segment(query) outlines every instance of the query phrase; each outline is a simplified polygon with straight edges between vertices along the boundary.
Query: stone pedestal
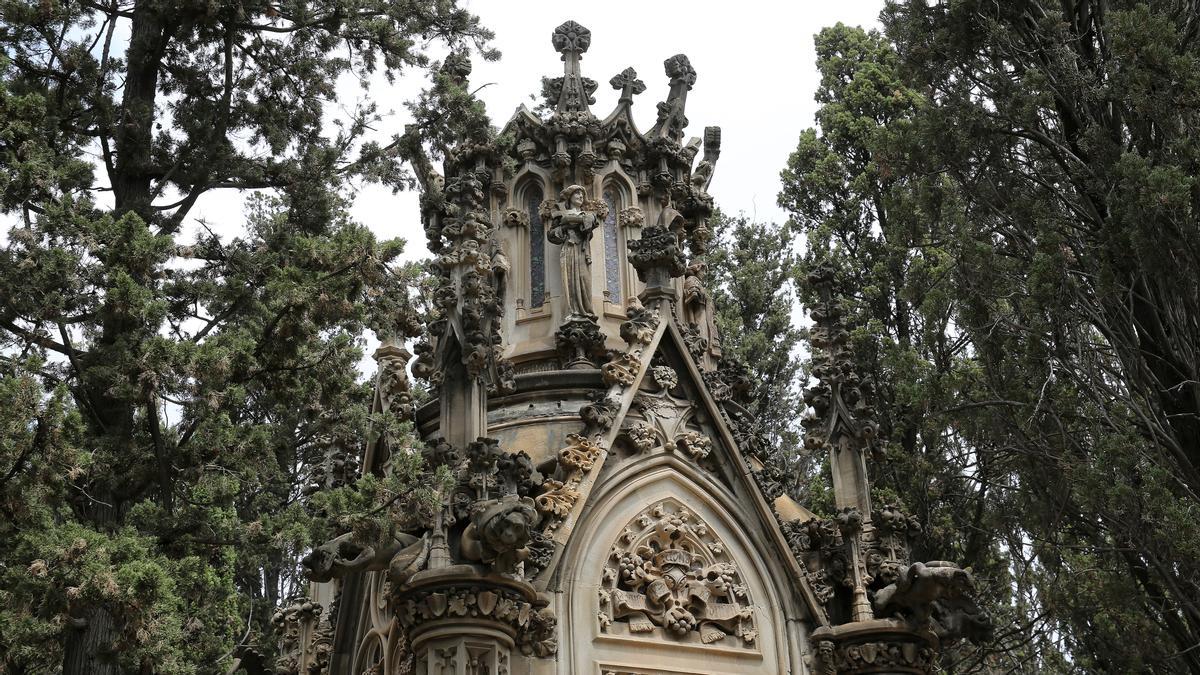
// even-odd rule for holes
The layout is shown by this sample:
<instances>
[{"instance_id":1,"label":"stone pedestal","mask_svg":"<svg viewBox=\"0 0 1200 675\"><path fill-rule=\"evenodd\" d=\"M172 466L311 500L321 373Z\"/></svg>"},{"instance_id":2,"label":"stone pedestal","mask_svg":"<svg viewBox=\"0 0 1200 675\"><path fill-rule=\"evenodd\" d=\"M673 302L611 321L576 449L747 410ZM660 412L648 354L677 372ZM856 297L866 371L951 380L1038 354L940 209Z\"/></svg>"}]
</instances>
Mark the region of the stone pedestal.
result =
<instances>
[{"instance_id":1,"label":"stone pedestal","mask_svg":"<svg viewBox=\"0 0 1200 675\"><path fill-rule=\"evenodd\" d=\"M446 625L427 632L422 640L415 645L415 675L510 675L513 640L500 631L493 631L482 625L471 626L465 632L462 625Z\"/></svg>"},{"instance_id":2,"label":"stone pedestal","mask_svg":"<svg viewBox=\"0 0 1200 675\"><path fill-rule=\"evenodd\" d=\"M875 619L844 624L839 626L818 628L811 635L811 642L815 649L815 672L821 675L926 675L932 671L938 646L936 637L930 633L913 631L906 622L893 619Z\"/></svg>"},{"instance_id":3,"label":"stone pedestal","mask_svg":"<svg viewBox=\"0 0 1200 675\"><path fill-rule=\"evenodd\" d=\"M541 656L551 653L555 646L556 623L530 584L504 575L482 574L472 565L457 565L419 573L399 591L395 605L398 619L406 629L414 661L416 675L509 675L515 653Z\"/></svg>"}]
</instances>

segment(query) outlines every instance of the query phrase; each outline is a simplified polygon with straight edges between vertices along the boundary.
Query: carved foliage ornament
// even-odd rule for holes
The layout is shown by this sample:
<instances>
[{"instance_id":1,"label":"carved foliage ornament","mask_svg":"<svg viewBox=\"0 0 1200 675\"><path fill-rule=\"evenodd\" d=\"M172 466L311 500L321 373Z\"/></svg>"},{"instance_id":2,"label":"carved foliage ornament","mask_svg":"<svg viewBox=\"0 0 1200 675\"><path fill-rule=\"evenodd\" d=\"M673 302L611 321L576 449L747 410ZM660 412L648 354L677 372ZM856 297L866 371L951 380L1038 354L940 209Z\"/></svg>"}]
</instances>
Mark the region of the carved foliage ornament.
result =
<instances>
[{"instance_id":1,"label":"carved foliage ornament","mask_svg":"<svg viewBox=\"0 0 1200 675\"><path fill-rule=\"evenodd\" d=\"M677 277L682 275L686 268L683 254L679 247L678 238L675 233L661 226L656 225L643 228L642 238L628 241L630 262L638 272L639 279L645 282L649 279L650 271L657 268L663 269L669 277Z\"/></svg>"},{"instance_id":2,"label":"carved foliage ornament","mask_svg":"<svg viewBox=\"0 0 1200 675\"><path fill-rule=\"evenodd\" d=\"M586 52L590 46L591 34L590 30L570 19L557 27L552 35L552 44L556 51L582 53Z\"/></svg>"},{"instance_id":3,"label":"carved foliage ornament","mask_svg":"<svg viewBox=\"0 0 1200 675\"><path fill-rule=\"evenodd\" d=\"M627 304L626 309L627 320L620 325L620 336L632 347L650 344L659 322L659 314L657 309L650 310L644 307L636 297L632 297Z\"/></svg>"},{"instance_id":4,"label":"carved foliage ornament","mask_svg":"<svg viewBox=\"0 0 1200 675\"><path fill-rule=\"evenodd\" d=\"M641 367L641 363L637 356L627 351L614 356L602 369L602 376L605 384L609 386L616 385L627 387L632 385Z\"/></svg>"},{"instance_id":5,"label":"carved foliage ornament","mask_svg":"<svg viewBox=\"0 0 1200 675\"><path fill-rule=\"evenodd\" d=\"M469 586L409 595L398 604L397 613L401 625L410 630L428 622L440 619L464 617L489 619L507 624L516 633L518 647L527 655L542 656L552 655L557 651L556 618L547 608L539 609L514 592L503 589L489 590Z\"/></svg>"},{"instance_id":6,"label":"carved foliage ornament","mask_svg":"<svg viewBox=\"0 0 1200 675\"><path fill-rule=\"evenodd\" d=\"M648 507L628 524L612 548L601 581L599 622L602 630L609 631L614 623L625 624L630 633L650 633L679 640L696 640L704 644L716 643L751 648L757 638L753 608L739 571L727 550L707 525L685 506L672 499Z\"/></svg>"}]
</instances>

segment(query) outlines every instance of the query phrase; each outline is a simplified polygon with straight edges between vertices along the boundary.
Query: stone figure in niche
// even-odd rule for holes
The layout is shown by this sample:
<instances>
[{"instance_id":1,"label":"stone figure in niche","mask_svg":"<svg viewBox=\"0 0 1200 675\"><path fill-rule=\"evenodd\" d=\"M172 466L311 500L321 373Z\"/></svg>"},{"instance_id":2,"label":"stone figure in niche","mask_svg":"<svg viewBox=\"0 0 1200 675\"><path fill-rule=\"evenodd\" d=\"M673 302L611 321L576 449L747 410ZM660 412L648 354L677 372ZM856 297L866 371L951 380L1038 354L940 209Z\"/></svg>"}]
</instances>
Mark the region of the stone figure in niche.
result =
<instances>
[{"instance_id":1,"label":"stone figure in niche","mask_svg":"<svg viewBox=\"0 0 1200 675\"><path fill-rule=\"evenodd\" d=\"M685 323L696 325L701 335L706 339L708 352L718 358L721 354L718 331L715 318L715 308L710 307L710 294L705 285L703 278L706 270L706 264L701 261L694 261L687 268L683 290Z\"/></svg>"},{"instance_id":2,"label":"stone figure in niche","mask_svg":"<svg viewBox=\"0 0 1200 675\"><path fill-rule=\"evenodd\" d=\"M599 222L598 213L583 209L586 198L585 188L578 185L570 185L562 191L551 215L552 224L547 236L550 241L560 246L560 263L567 320L585 318L594 320L596 316L592 309L590 240Z\"/></svg>"}]
</instances>

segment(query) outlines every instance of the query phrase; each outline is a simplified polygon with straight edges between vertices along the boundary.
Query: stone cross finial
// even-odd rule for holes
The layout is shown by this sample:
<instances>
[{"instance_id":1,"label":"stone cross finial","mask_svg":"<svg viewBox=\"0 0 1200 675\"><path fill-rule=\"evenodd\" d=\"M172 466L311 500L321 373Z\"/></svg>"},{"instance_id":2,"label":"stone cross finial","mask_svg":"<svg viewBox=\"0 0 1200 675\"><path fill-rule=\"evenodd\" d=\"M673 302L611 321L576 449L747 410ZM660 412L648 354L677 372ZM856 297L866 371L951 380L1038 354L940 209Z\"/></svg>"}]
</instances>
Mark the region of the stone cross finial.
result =
<instances>
[{"instance_id":1,"label":"stone cross finial","mask_svg":"<svg viewBox=\"0 0 1200 675\"><path fill-rule=\"evenodd\" d=\"M625 69L620 73L614 76L609 82L613 89L620 90L619 103L627 105L632 103L633 96L644 92L646 88L644 82L639 79L635 70L631 67Z\"/></svg>"},{"instance_id":2,"label":"stone cross finial","mask_svg":"<svg viewBox=\"0 0 1200 675\"><path fill-rule=\"evenodd\" d=\"M557 27L552 35L552 45L559 52L564 63L564 73L557 106L557 113L572 112L589 112L588 106L590 94L581 75L580 62L582 55L590 47L591 34L589 30L576 22L569 20Z\"/></svg>"},{"instance_id":3,"label":"stone cross finial","mask_svg":"<svg viewBox=\"0 0 1200 675\"><path fill-rule=\"evenodd\" d=\"M563 60L567 60L568 53L579 55L586 52L590 45L591 34L589 29L572 20L568 20L556 28L552 35L552 43L557 52L563 53Z\"/></svg>"}]
</instances>

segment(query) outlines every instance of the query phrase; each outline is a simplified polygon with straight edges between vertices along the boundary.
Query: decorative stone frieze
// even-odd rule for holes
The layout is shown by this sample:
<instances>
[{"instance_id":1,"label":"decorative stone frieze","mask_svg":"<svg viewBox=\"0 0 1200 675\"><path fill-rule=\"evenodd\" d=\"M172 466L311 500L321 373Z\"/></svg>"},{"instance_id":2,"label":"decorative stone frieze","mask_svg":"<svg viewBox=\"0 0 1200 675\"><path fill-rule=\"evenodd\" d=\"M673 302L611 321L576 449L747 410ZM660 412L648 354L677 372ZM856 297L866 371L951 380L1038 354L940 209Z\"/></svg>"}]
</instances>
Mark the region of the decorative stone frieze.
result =
<instances>
[{"instance_id":1,"label":"decorative stone frieze","mask_svg":"<svg viewBox=\"0 0 1200 675\"><path fill-rule=\"evenodd\" d=\"M853 675L861 673L926 673L931 671L934 665L935 652L931 647L915 642L877 641L861 642L840 647L832 640L823 640L817 644L821 675Z\"/></svg>"},{"instance_id":2,"label":"decorative stone frieze","mask_svg":"<svg viewBox=\"0 0 1200 675\"><path fill-rule=\"evenodd\" d=\"M486 628L491 627L510 639L521 653L534 656L553 656L557 651L556 618L527 584L475 577L467 574L429 576L403 592L396 604L396 616L409 635L415 651L421 652L428 633L456 625L477 627L457 629L464 634L475 632L486 636ZM491 644L505 647L505 641L487 640Z\"/></svg>"}]
</instances>

